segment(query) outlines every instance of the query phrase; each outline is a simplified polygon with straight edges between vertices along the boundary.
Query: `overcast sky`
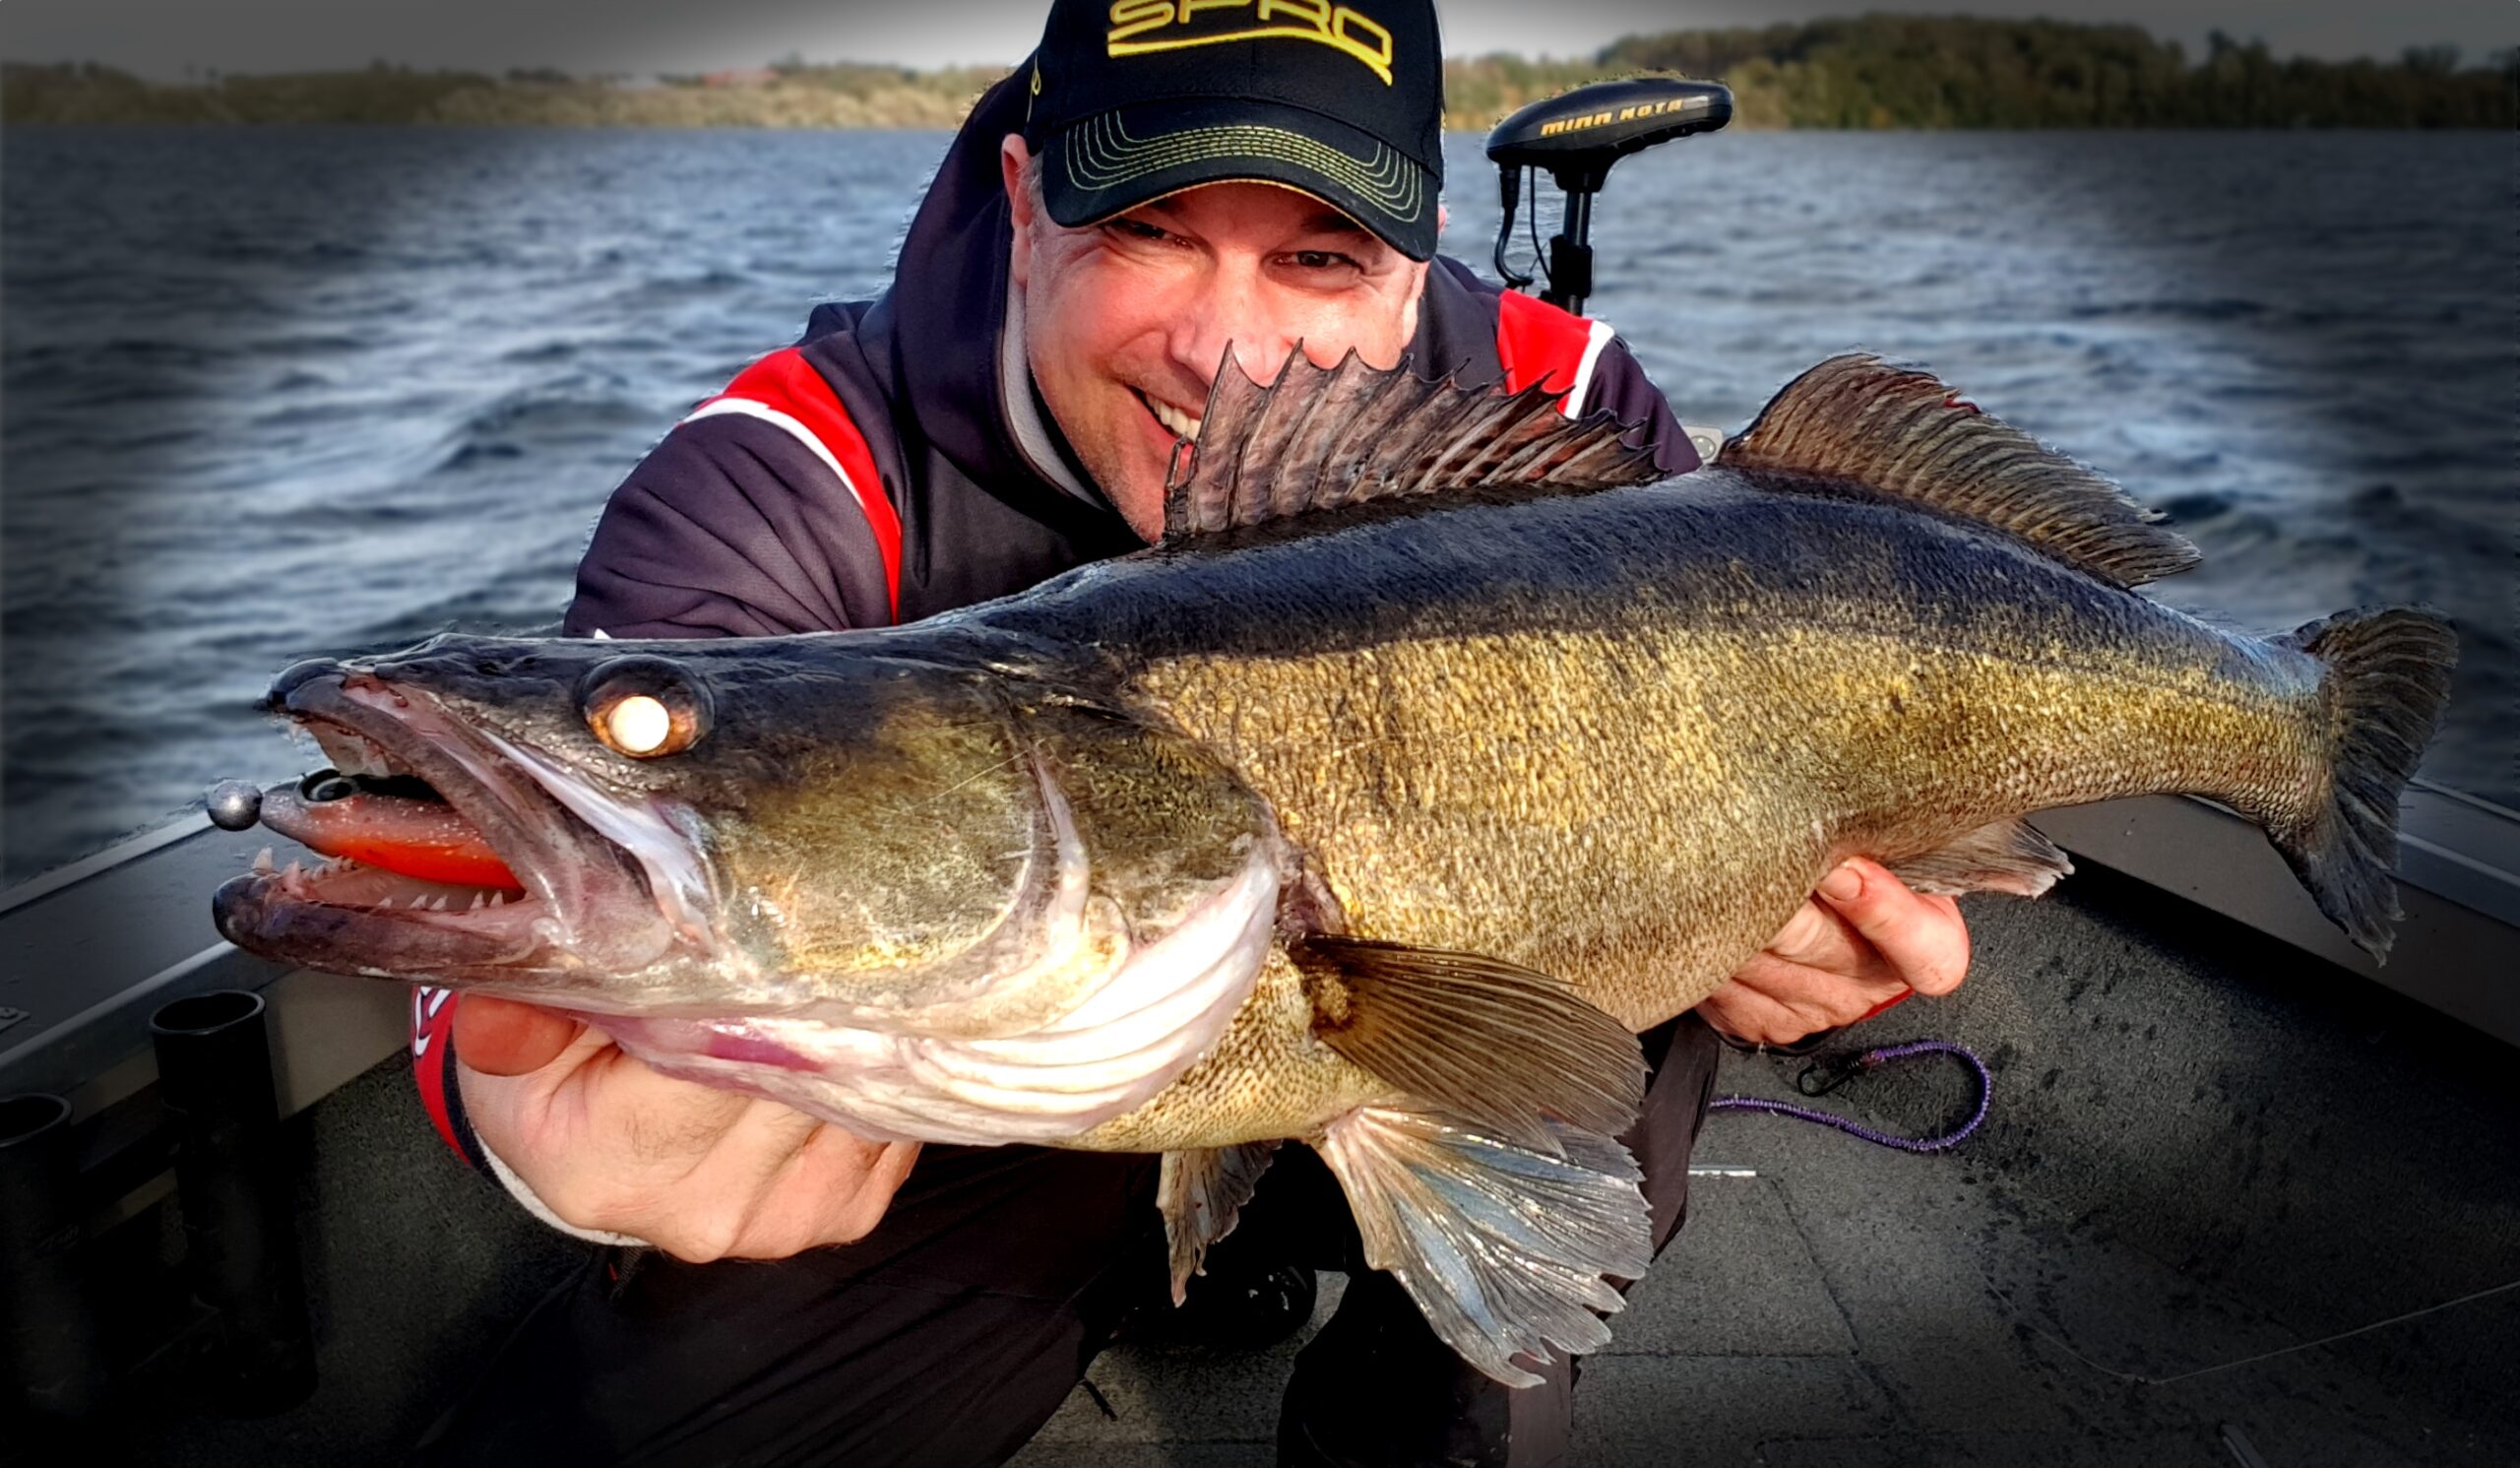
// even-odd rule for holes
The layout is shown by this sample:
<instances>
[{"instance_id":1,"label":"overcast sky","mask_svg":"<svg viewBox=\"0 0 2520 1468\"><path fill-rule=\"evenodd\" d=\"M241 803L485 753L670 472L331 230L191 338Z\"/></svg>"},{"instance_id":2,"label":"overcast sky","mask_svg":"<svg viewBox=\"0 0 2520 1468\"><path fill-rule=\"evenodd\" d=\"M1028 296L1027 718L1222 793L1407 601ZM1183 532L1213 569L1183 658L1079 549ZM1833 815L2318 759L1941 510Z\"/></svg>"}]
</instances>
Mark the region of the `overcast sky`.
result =
<instances>
[{"instance_id":1,"label":"overcast sky","mask_svg":"<svg viewBox=\"0 0 2520 1468\"><path fill-rule=\"evenodd\" d=\"M0 6L0 54L19 60L94 59L157 77L179 78L188 66L232 71L275 71L363 65L377 57L423 67L557 66L576 73L686 71L751 66L796 51L811 60L857 59L930 67L954 62L1010 63L1036 40L1046 0L8 0ZM1878 0L1439 0L1448 54L1501 50L1562 56L1587 54L1626 33L1889 10L2134 22L2198 53L2209 29L2263 39L2280 55L2395 57L2408 45L2455 42L2474 60L2519 39L2514 0L1954 0L1924 4Z\"/></svg>"}]
</instances>

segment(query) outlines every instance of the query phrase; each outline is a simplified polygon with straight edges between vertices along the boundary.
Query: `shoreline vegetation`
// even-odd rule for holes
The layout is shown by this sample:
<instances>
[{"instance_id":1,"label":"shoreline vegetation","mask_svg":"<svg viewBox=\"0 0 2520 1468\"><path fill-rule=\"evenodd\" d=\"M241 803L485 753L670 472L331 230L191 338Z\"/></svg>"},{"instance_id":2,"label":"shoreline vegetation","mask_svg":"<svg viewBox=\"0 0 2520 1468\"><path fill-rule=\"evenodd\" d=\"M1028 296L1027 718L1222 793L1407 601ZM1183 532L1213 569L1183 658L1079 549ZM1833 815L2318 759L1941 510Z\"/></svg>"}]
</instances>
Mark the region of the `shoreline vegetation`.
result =
<instances>
[{"instance_id":1,"label":"shoreline vegetation","mask_svg":"<svg viewBox=\"0 0 2520 1468\"><path fill-rule=\"evenodd\" d=\"M1482 131L1519 106L1596 80L1658 70L1724 81L1736 95L1735 127L1844 129L2218 127L2512 128L2520 118L2520 47L2466 66L2455 46L2410 48L2397 61L2274 59L2263 44L2214 34L2202 59L2134 26L1869 14L1858 18L1626 37L1587 59L1537 61L1503 53L1446 62L1447 127ZM0 124L323 124L601 127L953 128L1004 68L924 70L847 62L813 63L793 55L760 69L653 78L575 77L547 68L493 74L416 70L380 61L361 71L204 77L167 85L89 62L0 67Z\"/></svg>"}]
</instances>

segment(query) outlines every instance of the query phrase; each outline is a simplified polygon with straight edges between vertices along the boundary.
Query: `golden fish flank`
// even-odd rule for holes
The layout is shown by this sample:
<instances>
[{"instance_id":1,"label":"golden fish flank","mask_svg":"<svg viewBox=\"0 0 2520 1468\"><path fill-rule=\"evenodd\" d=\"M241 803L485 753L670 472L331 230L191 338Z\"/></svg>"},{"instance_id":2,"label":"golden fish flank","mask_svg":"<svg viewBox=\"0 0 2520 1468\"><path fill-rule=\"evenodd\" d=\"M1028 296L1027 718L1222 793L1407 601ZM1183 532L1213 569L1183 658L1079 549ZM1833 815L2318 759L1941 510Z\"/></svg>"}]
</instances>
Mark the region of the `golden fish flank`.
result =
<instances>
[{"instance_id":1,"label":"golden fish flank","mask_svg":"<svg viewBox=\"0 0 2520 1468\"><path fill-rule=\"evenodd\" d=\"M1910 639L1786 626L1759 636L1606 631L1418 640L1378 649L1372 659L1186 660L1148 670L1147 695L1224 751L1271 803L1290 839L1318 862L1355 930L1428 946L1490 953L1570 980L1584 995L1640 1031L1694 1005L1774 933L1832 863L1858 852L1896 863L2001 817L2136 790L2255 790L2271 804L2297 789L2316 754L2300 712L2236 688L2215 699L2165 669L2093 651L2082 663L1949 649L1919 659ZM2007 733L2034 722L2061 726L2058 738L2025 747ZM1533 872L1581 870L1584 881L1535 882Z\"/></svg>"}]
</instances>

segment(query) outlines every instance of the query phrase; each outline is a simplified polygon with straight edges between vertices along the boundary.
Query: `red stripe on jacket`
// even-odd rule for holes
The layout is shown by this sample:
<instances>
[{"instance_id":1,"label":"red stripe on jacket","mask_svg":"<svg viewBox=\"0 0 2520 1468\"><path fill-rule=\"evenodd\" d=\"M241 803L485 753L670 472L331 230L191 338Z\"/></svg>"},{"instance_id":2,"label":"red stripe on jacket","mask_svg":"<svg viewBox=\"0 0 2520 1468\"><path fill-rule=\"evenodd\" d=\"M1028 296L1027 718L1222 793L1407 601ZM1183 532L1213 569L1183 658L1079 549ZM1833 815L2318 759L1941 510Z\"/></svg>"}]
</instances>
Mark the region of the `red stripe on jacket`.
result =
<instances>
[{"instance_id":1,"label":"red stripe on jacket","mask_svg":"<svg viewBox=\"0 0 2520 1468\"><path fill-rule=\"evenodd\" d=\"M1564 394L1575 386L1590 343L1594 322L1528 295L1508 290L1499 297L1497 345L1505 391L1518 392L1541 382L1560 390L1559 410L1570 415L1582 407L1564 402Z\"/></svg>"},{"instance_id":2,"label":"red stripe on jacket","mask_svg":"<svg viewBox=\"0 0 2520 1468\"><path fill-rule=\"evenodd\" d=\"M471 1157L459 1134L448 1096L449 1072L445 1054L451 1044L456 1007L454 990L415 985L411 990L410 1049L416 1084L425 1111L442 1140L461 1157Z\"/></svg>"},{"instance_id":3,"label":"red stripe on jacket","mask_svg":"<svg viewBox=\"0 0 2520 1468\"><path fill-rule=\"evenodd\" d=\"M789 348L764 357L739 373L724 392L699 405L695 413L730 400L758 405L788 416L803 426L840 467L844 483L857 502L874 536L887 579L888 604L898 619L902 530L898 513L886 494L868 445L828 381L805 359L800 350Z\"/></svg>"}]
</instances>

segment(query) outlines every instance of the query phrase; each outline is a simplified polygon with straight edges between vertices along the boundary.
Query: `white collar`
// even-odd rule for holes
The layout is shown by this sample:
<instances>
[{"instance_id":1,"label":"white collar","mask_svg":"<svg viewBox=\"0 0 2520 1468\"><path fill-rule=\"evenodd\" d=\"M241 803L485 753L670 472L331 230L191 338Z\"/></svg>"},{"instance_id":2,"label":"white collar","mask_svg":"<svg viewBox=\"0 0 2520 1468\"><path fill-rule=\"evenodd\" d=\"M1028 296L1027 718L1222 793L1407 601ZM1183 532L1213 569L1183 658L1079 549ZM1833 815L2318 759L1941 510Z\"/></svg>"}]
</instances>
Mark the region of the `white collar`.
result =
<instances>
[{"instance_id":1,"label":"white collar","mask_svg":"<svg viewBox=\"0 0 2520 1468\"><path fill-rule=\"evenodd\" d=\"M1108 497L1079 479L1057 448L1040 412L1026 351L1026 291L1009 274L1007 306L998 344L998 383L1006 420L1020 451L1036 473L1082 502L1108 509Z\"/></svg>"}]
</instances>

